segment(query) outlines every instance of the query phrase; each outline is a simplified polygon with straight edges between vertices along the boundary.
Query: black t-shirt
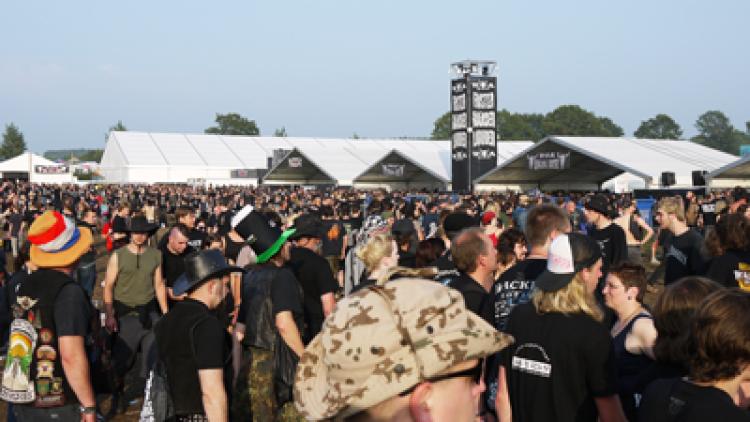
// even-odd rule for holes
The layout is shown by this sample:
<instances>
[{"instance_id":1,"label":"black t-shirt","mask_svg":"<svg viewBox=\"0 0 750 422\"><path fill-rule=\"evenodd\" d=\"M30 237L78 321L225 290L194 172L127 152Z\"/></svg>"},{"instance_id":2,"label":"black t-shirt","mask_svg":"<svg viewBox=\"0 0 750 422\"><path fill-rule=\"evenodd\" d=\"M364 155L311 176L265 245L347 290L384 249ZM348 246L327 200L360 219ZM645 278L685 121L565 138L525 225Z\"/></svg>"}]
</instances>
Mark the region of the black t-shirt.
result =
<instances>
[{"instance_id":1,"label":"black t-shirt","mask_svg":"<svg viewBox=\"0 0 750 422\"><path fill-rule=\"evenodd\" d=\"M547 261L546 259L533 258L524 260L507 269L500 277L493 286L494 302L494 325L499 330L504 330L507 319L513 307L519 304L528 302L532 290L533 290L536 278L546 269Z\"/></svg>"},{"instance_id":2,"label":"black t-shirt","mask_svg":"<svg viewBox=\"0 0 750 422\"><path fill-rule=\"evenodd\" d=\"M346 229L338 220L324 220L323 225L326 233L322 239L322 252L323 256L341 256L343 245L343 241L346 235Z\"/></svg>"},{"instance_id":3,"label":"black t-shirt","mask_svg":"<svg viewBox=\"0 0 750 422\"><path fill-rule=\"evenodd\" d=\"M190 230L188 238L188 244L196 250L202 250L209 245L206 245L208 237L207 233L199 230Z\"/></svg>"},{"instance_id":4,"label":"black t-shirt","mask_svg":"<svg viewBox=\"0 0 750 422\"><path fill-rule=\"evenodd\" d=\"M460 275L451 281L448 286L459 291L463 296L466 308L470 311L481 317L490 324L493 324L494 320L492 297L480 284L467 274L461 272Z\"/></svg>"},{"instance_id":5,"label":"black t-shirt","mask_svg":"<svg viewBox=\"0 0 750 422\"><path fill-rule=\"evenodd\" d=\"M92 309L88 299L87 295L81 287L74 283L69 283L60 290L54 304L54 319L58 337L67 336L85 336L89 333L91 325Z\"/></svg>"},{"instance_id":6,"label":"black t-shirt","mask_svg":"<svg viewBox=\"0 0 750 422\"><path fill-rule=\"evenodd\" d=\"M645 392L641 401L639 411L639 421L669 421L692 422L716 421L727 422L739 422L750 421L750 413L736 406L732 399L726 392L714 387L705 387L696 385L681 379L666 379L653 382Z\"/></svg>"},{"instance_id":7,"label":"black t-shirt","mask_svg":"<svg viewBox=\"0 0 750 422\"><path fill-rule=\"evenodd\" d=\"M435 267L439 270L434 279L444 285L448 285L453 280L459 276L459 273L454 264L449 250L447 250L432 263L429 266Z\"/></svg>"},{"instance_id":8,"label":"black t-shirt","mask_svg":"<svg viewBox=\"0 0 750 422\"><path fill-rule=\"evenodd\" d=\"M163 275L167 287L173 287L174 283L180 275L182 275L185 271L184 258L189 254L193 252L193 249L189 246L186 247L182 254L176 255L171 252L166 245L160 247L162 258L162 277Z\"/></svg>"},{"instance_id":9,"label":"black t-shirt","mask_svg":"<svg viewBox=\"0 0 750 422\"><path fill-rule=\"evenodd\" d=\"M691 229L682 234L673 238L669 248L665 253L666 264L664 280L665 284L669 284L683 277L693 275L701 275L705 272L706 261L701 251L703 240L702 236L695 230Z\"/></svg>"},{"instance_id":10,"label":"black t-shirt","mask_svg":"<svg viewBox=\"0 0 750 422\"><path fill-rule=\"evenodd\" d=\"M225 328L217 318L213 317L208 317L197 324L194 329L193 334L195 353L195 360L197 369L218 369L223 368L227 357ZM185 300L192 301L190 298Z\"/></svg>"},{"instance_id":11,"label":"black t-shirt","mask_svg":"<svg viewBox=\"0 0 750 422\"><path fill-rule=\"evenodd\" d=\"M13 212L9 217L9 222L11 225L11 230L10 234L13 238L18 236L19 229L21 225L24 220L23 216L17 212Z\"/></svg>"},{"instance_id":12,"label":"black t-shirt","mask_svg":"<svg viewBox=\"0 0 750 422\"><path fill-rule=\"evenodd\" d=\"M602 267L603 279L607 272L610 267L627 260L627 246L625 233L619 225L613 223L602 229L594 227L590 228L589 234L601 247L603 265Z\"/></svg>"},{"instance_id":13,"label":"black t-shirt","mask_svg":"<svg viewBox=\"0 0 750 422\"><path fill-rule=\"evenodd\" d=\"M732 250L728 250L722 255L713 258L706 273L707 277L729 288L738 287L745 289L750 289L750 252L746 251Z\"/></svg>"},{"instance_id":14,"label":"black t-shirt","mask_svg":"<svg viewBox=\"0 0 750 422\"><path fill-rule=\"evenodd\" d=\"M274 315L284 311L291 311L295 321L303 321L304 314L302 300L299 290L299 285L292 271L286 268L282 268L278 273L271 284L271 296ZM298 327L301 333L303 332L303 327Z\"/></svg>"},{"instance_id":15,"label":"black t-shirt","mask_svg":"<svg viewBox=\"0 0 750 422\"><path fill-rule=\"evenodd\" d=\"M556 421L560 422L585 421L596 422L597 414L594 398L611 396L617 393L616 371L612 340L605 326L585 314L538 313L531 302L515 306L506 323L506 332L515 338L515 343L500 352L502 364L506 369L507 380L514 420L536 422Z\"/></svg>"},{"instance_id":16,"label":"black t-shirt","mask_svg":"<svg viewBox=\"0 0 750 422\"><path fill-rule=\"evenodd\" d=\"M328 293L333 293L338 290L338 284L334 277L329 265L325 258L306 248L296 247L291 249L291 257L288 265L293 271L303 290L304 296L304 307L305 321L307 325L307 337L306 342L312 339L320 331L324 318L321 296Z\"/></svg>"},{"instance_id":17,"label":"black t-shirt","mask_svg":"<svg viewBox=\"0 0 750 422\"><path fill-rule=\"evenodd\" d=\"M716 201L712 201L701 204L700 208L700 212L703 217L703 226L711 226L716 225Z\"/></svg>"}]
</instances>

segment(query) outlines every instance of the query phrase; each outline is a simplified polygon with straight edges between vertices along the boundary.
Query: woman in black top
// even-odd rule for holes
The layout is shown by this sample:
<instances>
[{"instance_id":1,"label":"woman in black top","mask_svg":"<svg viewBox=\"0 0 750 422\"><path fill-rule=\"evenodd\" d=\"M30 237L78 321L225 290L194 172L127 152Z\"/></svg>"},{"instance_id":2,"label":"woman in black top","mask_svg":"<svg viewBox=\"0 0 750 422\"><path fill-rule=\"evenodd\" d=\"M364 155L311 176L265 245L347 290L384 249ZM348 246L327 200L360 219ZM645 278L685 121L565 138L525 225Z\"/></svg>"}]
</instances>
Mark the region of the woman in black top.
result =
<instances>
[{"instance_id":1,"label":"woman in black top","mask_svg":"<svg viewBox=\"0 0 750 422\"><path fill-rule=\"evenodd\" d=\"M750 413L745 409L738 407L737 403L742 401L741 384L750 382L750 312L750 294L736 289L722 289L708 296L700 305L691 321L687 342L689 377L660 380L651 384L645 393L639 411L640 421L681 421L686 422L715 420L723 422L750 421Z\"/></svg>"},{"instance_id":2,"label":"woman in black top","mask_svg":"<svg viewBox=\"0 0 750 422\"><path fill-rule=\"evenodd\" d=\"M750 233L750 224L744 214L733 213L722 217L717 223L714 230L709 231L706 240L707 249L713 257L707 272L706 276L726 287L739 287L744 290L750 291Z\"/></svg>"},{"instance_id":3,"label":"woman in black top","mask_svg":"<svg viewBox=\"0 0 750 422\"><path fill-rule=\"evenodd\" d=\"M621 402L626 415L629 421L636 421L638 399L643 390L638 385L639 377L654 363L653 347L657 334L651 315L642 305L647 283L645 270L642 266L625 263L618 265L611 269L607 277L603 290L603 295L606 306L613 310L617 319L611 330L613 339L618 379L618 388Z\"/></svg>"}]
</instances>

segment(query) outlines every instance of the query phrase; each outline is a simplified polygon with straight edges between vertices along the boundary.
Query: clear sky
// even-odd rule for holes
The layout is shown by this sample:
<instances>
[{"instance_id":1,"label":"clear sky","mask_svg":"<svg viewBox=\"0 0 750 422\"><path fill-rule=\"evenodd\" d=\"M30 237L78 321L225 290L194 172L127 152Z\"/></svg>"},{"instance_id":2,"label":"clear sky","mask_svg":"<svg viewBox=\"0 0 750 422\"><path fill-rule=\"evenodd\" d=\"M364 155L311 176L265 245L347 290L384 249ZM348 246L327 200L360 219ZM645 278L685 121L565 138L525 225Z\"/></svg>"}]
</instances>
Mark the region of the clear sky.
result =
<instances>
[{"instance_id":1,"label":"clear sky","mask_svg":"<svg viewBox=\"0 0 750 422\"><path fill-rule=\"evenodd\" d=\"M739 129L749 120L750 64L750 0L638 0L452 1L425 0L205 1L130 1L31 1L3 2L0 8L0 125L16 123L33 151L82 147L103 147L106 129L121 119L131 131L200 132L212 125L216 113L236 112L255 120L265 136L284 125L290 136L348 137L355 133L363 137L429 136L435 119L449 109L449 63L467 58L496 60L499 64L499 107L516 112L547 112L562 104L577 104L598 114L609 116L630 136L641 121L663 112L675 118L688 136L693 135L696 117L710 108L724 111Z\"/></svg>"}]
</instances>

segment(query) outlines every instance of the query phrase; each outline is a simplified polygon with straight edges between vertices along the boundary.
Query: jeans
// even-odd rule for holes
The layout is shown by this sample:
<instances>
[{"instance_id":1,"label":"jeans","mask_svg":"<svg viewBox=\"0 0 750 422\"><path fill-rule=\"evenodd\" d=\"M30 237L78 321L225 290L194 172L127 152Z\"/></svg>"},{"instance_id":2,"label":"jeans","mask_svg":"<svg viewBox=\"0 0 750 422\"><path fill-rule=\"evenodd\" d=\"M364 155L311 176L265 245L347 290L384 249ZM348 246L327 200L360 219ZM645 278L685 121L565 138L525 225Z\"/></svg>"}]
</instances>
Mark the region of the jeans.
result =
<instances>
[{"instance_id":1,"label":"jeans","mask_svg":"<svg viewBox=\"0 0 750 422\"><path fill-rule=\"evenodd\" d=\"M77 281L81 286L87 293L90 299L92 297L95 285L97 275L96 270L96 262L89 262L91 263L82 264L77 268L75 277Z\"/></svg>"}]
</instances>

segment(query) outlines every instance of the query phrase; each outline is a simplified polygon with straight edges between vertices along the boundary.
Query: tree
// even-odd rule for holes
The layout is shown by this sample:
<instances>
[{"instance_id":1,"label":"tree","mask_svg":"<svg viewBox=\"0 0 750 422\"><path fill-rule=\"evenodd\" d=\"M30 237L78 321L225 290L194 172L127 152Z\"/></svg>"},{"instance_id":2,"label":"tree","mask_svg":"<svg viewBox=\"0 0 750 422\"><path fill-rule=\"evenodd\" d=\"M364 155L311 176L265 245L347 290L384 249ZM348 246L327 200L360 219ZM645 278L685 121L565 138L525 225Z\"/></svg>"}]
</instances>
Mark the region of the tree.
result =
<instances>
[{"instance_id":1,"label":"tree","mask_svg":"<svg viewBox=\"0 0 750 422\"><path fill-rule=\"evenodd\" d=\"M273 137L287 137L287 133L285 129L286 128L282 126L281 128L275 130L274 133Z\"/></svg>"},{"instance_id":2,"label":"tree","mask_svg":"<svg viewBox=\"0 0 750 422\"><path fill-rule=\"evenodd\" d=\"M545 135L542 125L544 117L542 114L534 113L527 114L521 113L513 113L503 109L497 113L496 126L496 130L498 135L501 140L531 140L536 141L542 139Z\"/></svg>"},{"instance_id":3,"label":"tree","mask_svg":"<svg viewBox=\"0 0 750 422\"><path fill-rule=\"evenodd\" d=\"M596 136L622 136L623 133L622 128L617 125L608 118L604 117L598 117L593 113L584 109L577 105L564 105L557 108L545 116L542 125L545 134L550 135Z\"/></svg>"},{"instance_id":4,"label":"tree","mask_svg":"<svg viewBox=\"0 0 750 422\"><path fill-rule=\"evenodd\" d=\"M117 120L119 121L114 125L110 127L105 135L105 143L108 138L110 132L115 131L126 131L128 130L124 125L121 120Z\"/></svg>"},{"instance_id":5,"label":"tree","mask_svg":"<svg viewBox=\"0 0 750 422\"><path fill-rule=\"evenodd\" d=\"M741 132L735 129L727 116L720 111L714 110L703 113L696 121L695 126L698 131L698 135L692 138L691 140L700 144L707 146L732 154L738 154L739 146L744 140Z\"/></svg>"},{"instance_id":6,"label":"tree","mask_svg":"<svg viewBox=\"0 0 750 422\"><path fill-rule=\"evenodd\" d=\"M100 149L93 149L87 151L78 158L82 161L91 161L100 162L103 155L104 150Z\"/></svg>"},{"instance_id":7,"label":"tree","mask_svg":"<svg viewBox=\"0 0 750 422\"><path fill-rule=\"evenodd\" d=\"M638 138L651 139L679 139L682 137L683 133L678 123L674 121L671 117L665 114L657 114L656 116L645 121L642 121L638 129L634 132L634 136Z\"/></svg>"},{"instance_id":8,"label":"tree","mask_svg":"<svg viewBox=\"0 0 750 422\"><path fill-rule=\"evenodd\" d=\"M5 127L5 131L3 135L3 141L0 147L0 156L3 159L8 159L20 155L26 150L26 146L23 134L19 130L12 122Z\"/></svg>"},{"instance_id":9,"label":"tree","mask_svg":"<svg viewBox=\"0 0 750 422\"><path fill-rule=\"evenodd\" d=\"M220 114L216 113L216 120L217 126L213 126L206 129L205 133L213 134L234 135L258 136L260 133L255 121L246 118L236 113Z\"/></svg>"},{"instance_id":10,"label":"tree","mask_svg":"<svg viewBox=\"0 0 750 422\"><path fill-rule=\"evenodd\" d=\"M438 118L434 123L434 127L431 136L432 139L448 140L451 139L451 113L447 112Z\"/></svg>"}]
</instances>

